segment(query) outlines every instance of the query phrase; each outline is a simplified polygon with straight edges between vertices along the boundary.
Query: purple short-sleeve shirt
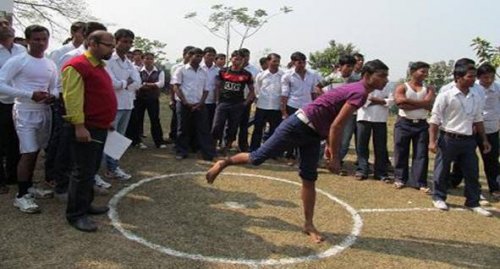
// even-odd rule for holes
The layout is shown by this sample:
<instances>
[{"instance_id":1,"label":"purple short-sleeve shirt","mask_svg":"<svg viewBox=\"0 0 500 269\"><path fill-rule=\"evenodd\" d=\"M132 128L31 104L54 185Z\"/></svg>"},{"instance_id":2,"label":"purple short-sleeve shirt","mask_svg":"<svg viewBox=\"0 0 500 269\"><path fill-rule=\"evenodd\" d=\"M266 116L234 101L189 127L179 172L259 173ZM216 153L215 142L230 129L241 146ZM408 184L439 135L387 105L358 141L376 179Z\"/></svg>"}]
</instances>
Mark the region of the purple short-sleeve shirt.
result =
<instances>
[{"instance_id":1,"label":"purple short-sleeve shirt","mask_svg":"<svg viewBox=\"0 0 500 269\"><path fill-rule=\"evenodd\" d=\"M328 137L330 126L343 106L346 102L358 108L362 107L366 101L368 94L364 87L364 80L357 82L343 85L322 95L311 103L303 108L303 110L309 120L313 125L320 136L324 139Z\"/></svg>"}]
</instances>

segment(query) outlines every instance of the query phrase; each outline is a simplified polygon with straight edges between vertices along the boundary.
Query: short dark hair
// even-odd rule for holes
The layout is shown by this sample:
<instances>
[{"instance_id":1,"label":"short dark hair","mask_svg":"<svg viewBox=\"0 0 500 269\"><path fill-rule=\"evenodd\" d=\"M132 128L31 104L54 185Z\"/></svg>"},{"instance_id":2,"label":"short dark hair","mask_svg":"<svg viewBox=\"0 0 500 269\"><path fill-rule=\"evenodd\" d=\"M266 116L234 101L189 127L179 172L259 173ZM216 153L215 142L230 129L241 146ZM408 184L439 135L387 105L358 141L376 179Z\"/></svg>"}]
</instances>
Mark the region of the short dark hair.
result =
<instances>
[{"instance_id":1,"label":"short dark hair","mask_svg":"<svg viewBox=\"0 0 500 269\"><path fill-rule=\"evenodd\" d=\"M195 47L188 51L188 55L202 55L204 54L202 49Z\"/></svg>"},{"instance_id":2,"label":"short dark hair","mask_svg":"<svg viewBox=\"0 0 500 269\"><path fill-rule=\"evenodd\" d=\"M241 48L240 50L243 55L242 57L246 57L250 56L250 51L246 48Z\"/></svg>"},{"instance_id":3,"label":"short dark hair","mask_svg":"<svg viewBox=\"0 0 500 269\"><path fill-rule=\"evenodd\" d=\"M485 74L496 74L496 68L492 65L489 63L482 63L477 69L477 75L478 77Z\"/></svg>"},{"instance_id":4,"label":"short dark hair","mask_svg":"<svg viewBox=\"0 0 500 269\"><path fill-rule=\"evenodd\" d=\"M354 65L356 63L356 59L351 55L341 55L338 60L338 64L339 66L346 65Z\"/></svg>"},{"instance_id":5,"label":"short dark hair","mask_svg":"<svg viewBox=\"0 0 500 269\"><path fill-rule=\"evenodd\" d=\"M217 53L215 49L212 47L205 47L203 51L203 53L204 55L208 53L212 53L215 54Z\"/></svg>"},{"instance_id":6,"label":"short dark hair","mask_svg":"<svg viewBox=\"0 0 500 269\"><path fill-rule=\"evenodd\" d=\"M360 58L364 60L364 55L360 53L355 53L354 52L353 57L358 58Z\"/></svg>"},{"instance_id":7,"label":"short dark hair","mask_svg":"<svg viewBox=\"0 0 500 269\"><path fill-rule=\"evenodd\" d=\"M216 60L222 58L226 58L226 54L221 53L217 53L219 54L216 54L215 58Z\"/></svg>"},{"instance_id":8,"label":"short dark hair","mask_svg":"<svg viewBox=\"0 0 500 269\"><path fill-rule=\"evenodd\" d=\"M267 60L271 60L273 56L274 57L280 59L281 59L281 56L279 54L275 53L269 53L266 58Z\"/></svg>"},{"instance_id":9,"label":"short dark hair","mask_svg":"<svg viewBox=\"0 0 500 269\"><path fill-rule=\"evenodd\" d=\"M73 33L81 30L84 31L86 26L86 23L84 22L79 21L72 23L72 24L70 28L71 33Z\"/></svg>"},{"instance_id":10,"label":"short dark hair","mask_svg":"<svg viewBox=\"0 0 500 269\"><path fill-rule=\"evenodd\" d=\"M267 63L268 59L269 61L268 57L261 57L259 60L259 64L262 65L266 63Z\"/></svg>"},{"instance_id":11,"label":"short dark hair","mask_svg":"<svg viewBox=\"0 0 500 269\"><path fill-rule=\"evenodd\" d=\"M455 63L454 68L457 68L459 66L466 65L470 65L474 66L475 65L475 61L471 59L467 58L460 58L462 59L458 59Z\"/></svg>"},{"instance_id":12,"label":"short dark hair","mask_svg":"<svg viewBox=\"0 0 500 269\"><path fill-rule=\"evenodd\" d=\"M144 53L143 54L144 59L146 56L152 56L154 59L155 57L154 53L148 52L146 52Z\"/></svg>"},{"instance_id":13,"label":"short dark hair","mask_svg":"<svg viewBox=\"0 0 500 269\"><path fill-rule=\"evenodd\" d=\"M299 52L295 52L293 53L292 53L290 58L292 62L293 61L297 61L300 60L305 61L307 58L303 53Z\"/></svg>"},{"instance_id":14,"label":"short dark hair","mask_svg":"<svg viewBox=\"0 0 500 269\"><path fill-rule=\"evenodd\" d=\"M389 69L387 65L380 60L379 59L375 59L364 64L363 68L361 70L362 75L368 74L370 75L378 71L388 71Z\"/></svg>"},{"instance_id":15,"label":"short dark hair","mask_svg":"<svg viewBox=\"0 0 500 269\"><path fill-rule=\"evenodd\" d=\"M24 32L25 33L25 37L26 39L30 39L31 38L31 34L35 32L46 32L49 37L50 35L49 31L46 27L39 25L31 25L27 27Z\"/></svg>"},{"instance_id":16,"label":"short dark hair","mask_svg":"<svg viewBox=\"0 0 500 269\"><path fill-rule=\"evenodd\" d=\"M187 53L188 55L188 52L192 49L196 47L192 46L185 46L183 50L183 55L184 57Z\"/></svg>"},{"instance_id":17,"label":"short dark hair","mask_svg":"<svg viewBox=\"0 0 500 269\"><path fill-rule=\"evenodd\" d=\"M122 29L124 28L117 30L114 34L115 40L117 41L123 38L129 38L134 39L135 37L135 35L131 30L127 29Z\"/></svg>"},{"instance_id":18,"label":"short dark hair","mask_svg":"<svg viewBox=\"0 0 500 269\"><path fill-rule=\"evenodd\" d=\"M240 57L245 57L244 53L240 50L236 50L231 53L231 58L239 56Z\"/></svg>"},{"instance_id":19,"label":"short dark hair","mask_svg":"<svg viewBox=\"0 0 500 269\"><path fill-rule=\"evenodd\" d=\"M107 28L102 24L98 22L88 22L85 24L85 28L83 33L86 38L93 32L99 30L107 31Z\"/></svg>"},{"instance_id":20,"label":"short dark hair","mask_svg":"<svg viewBox=\"0 0 500 269\"><path fill-rule=\"evenodd\" d=\"M140 49L136 49L132 50L132 53L135 54L137 53L144 54L142 50Z\"/></svg>"},{"instance_id":21,"label":"short dark hair","mask_svg":"<svg viewBox=\"0 0 500 269\"><path fill-rule=\"evenodd\" d=\"M416 71L423 68L430 68L430 65L428 63L420 61L416 61L418 62L411 62L409 65L409 73L411 74Z\"/></svg>"},{"instance_id":22,"label":"short dark hair","mask_svg":"<svg viewBox=\"0 0 500 269\"><path fill-rule=\"evenodd\" d=\"M469 65L463 64L465 65L460 65L455 67L453 72L453 76L455 81L459 78L464 77L470 71L474 71L478 70L474 67L476 66Z\"/></svg>"}]
</instances>

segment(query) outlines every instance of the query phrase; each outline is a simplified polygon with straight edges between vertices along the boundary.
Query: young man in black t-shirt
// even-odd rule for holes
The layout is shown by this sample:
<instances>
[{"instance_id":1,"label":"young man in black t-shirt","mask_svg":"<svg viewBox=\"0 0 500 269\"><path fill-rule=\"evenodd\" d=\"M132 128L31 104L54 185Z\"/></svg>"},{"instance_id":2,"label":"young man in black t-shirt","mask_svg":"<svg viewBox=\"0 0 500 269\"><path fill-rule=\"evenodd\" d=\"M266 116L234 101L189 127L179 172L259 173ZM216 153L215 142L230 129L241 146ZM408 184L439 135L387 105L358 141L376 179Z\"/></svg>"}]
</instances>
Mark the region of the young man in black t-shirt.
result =
<instances>
[{"instance_id":1,"label":"young man in black t-shirt","mask_svg":"<svg viewBox=\"0 0 500 269\"><path fill-rule=\"evenodd\" d=\"M224 127L227 121L227 142L223 152L225 152L235 139L238 124L245 107L249 105L255 98L253 83L252 74L242 68L243 58L243 53L237 49L231 55L231 67L221 69L217 78L216 87L216 98L217 106L214 118L214 122L212 130L212 134L215 141L221 140L223 136ZM246 100L244 97L244 92L245 86L248 86L249 92Z\"/></svg>"}]
</instances>

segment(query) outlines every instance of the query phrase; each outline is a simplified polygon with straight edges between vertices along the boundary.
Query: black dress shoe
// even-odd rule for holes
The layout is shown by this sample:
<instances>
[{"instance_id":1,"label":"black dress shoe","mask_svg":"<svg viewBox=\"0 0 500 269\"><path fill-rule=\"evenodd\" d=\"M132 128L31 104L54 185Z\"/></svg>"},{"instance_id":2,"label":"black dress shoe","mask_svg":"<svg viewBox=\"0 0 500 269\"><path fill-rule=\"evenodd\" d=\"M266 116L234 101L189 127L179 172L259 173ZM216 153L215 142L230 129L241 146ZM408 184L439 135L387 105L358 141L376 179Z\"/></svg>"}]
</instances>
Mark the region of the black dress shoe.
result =
<instances>
[{"instance_id":1,"label":"black dress shoe","mask_svg":"<svg viewBox=\"0 0 500 269\"><path fill-rule=\"evenodd\" d=\"M70 222L70 225L77 229L81 231L88 232L95 232L97 229L97 224L86 216L82 217L77 219L77 220Z\"/></svg>"},{"instance_id":2,"label":"black dress shoe","mask_svg":"<svg viewBox=\"0 0 500 269\"><path fill-rule=\"evenodd\" d=\"M107 206L100 206L102 207L96 206L90 206L89 210L87 212L88 214L93 215L99 215L107 213L109 211L109 207Z\"/></svg>"}]
</instances>

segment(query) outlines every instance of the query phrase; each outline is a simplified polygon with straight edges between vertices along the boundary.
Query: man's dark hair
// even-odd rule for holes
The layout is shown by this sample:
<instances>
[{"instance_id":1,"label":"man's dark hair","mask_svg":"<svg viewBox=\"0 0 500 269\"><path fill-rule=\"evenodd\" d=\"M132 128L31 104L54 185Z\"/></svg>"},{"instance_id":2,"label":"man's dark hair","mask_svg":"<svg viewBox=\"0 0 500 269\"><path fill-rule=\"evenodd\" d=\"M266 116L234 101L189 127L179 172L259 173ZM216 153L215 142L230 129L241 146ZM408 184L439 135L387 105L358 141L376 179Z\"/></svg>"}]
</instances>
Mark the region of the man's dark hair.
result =
<instances>
[{"instance_id":1,"label":"man's dark hair","mask_svg":"<svg viewBox=\"0 0 500 269\"><path fill-rule=\"evenodd\" d=\"M132 50L132 53L135 54L137 53L144 54L142 50L140 49L136 49Z\"/></svg>"},{"instance_id":2,"label":"man's dark hair","mask_svg":"<svg viewBox=\"0 0 500 269\"><path fill-rule=\"evenodd\" d=\"M186 46L185 48L184 46L183 52L183 56L187 55L190 50L196 47L192 46Z\"/></svg>"},{"instance_id":3,"label":"man's dark hair","mask_svg":"<svg viewBox=\"0 0 500 269\"><path fill-rule=\"evenodd\" d=\"M341 55L338 60L338 66L349 65L354 65L356 63L356 59L351 55Z\"/></svg>"},{"instance_id":4,"label":"man's dark hair","mask_svg":"<svg viewBox=\"0 0 500 269\"><path fill-rule=\"evenodd\" d=\"M266 58L267 60L271 60L273 56L274 57L280 59L281 59L281 56L279 54L275 53L269 53Z\"/></svg>"},{"instance_id":5,"label":"man's dark hair","mask_svg":"<svg viewBox=\"0 0 500 269\"><path fill-rule=\"evenodd\" d=\"M290 58L292 62L293 61L300 61L298 60L305 61L307 59L305 55L303 53L299 52L296 52L292 53Z\"/></svg>"},{"instance_id":6,"label":"man's dark hair","mask_svg":"<svg viewBox=\"0 0 500 269\"><path fill-rule=\"evenodd\" d=\"M221 58L226 58L226 55L222 53L218 53L220 54L216 54L215 59L217 60Z\"/></svg>"},{"instance_id":7,"label":"man's dark hair","mask_svg":"<svg viewBox=\"0 0 500 269\"><path fill-rule=\"evenodd\" d=\"M155 57L154 53L149 52L145 52L144 54L143 52L143 58L145 58L147 56L152 56L154 59Z\"/></svg>"},{"instance_id":8,"label":"man's dark hair","mask_svg":"<svg viewBox=\"0 0 500 269\"><path fill-rule=\"evenodd\" d=\"M240 50L236 50L231 53L231 58L239 56L240 57L245 57L244 53Z\"/></svg>"},{"instance_id":9,"label":"man's dark hair","mask_svg":"<svg viewBox=\"0 0 500 269\"><path fill-rule=\"evenodd\" d=\"M363 77L366 74L370 75L378 71L387 71L389 70L388 66L378 59L375 59L364 64L363 68L361 69L361 73Z\"/></svg>"},{"instance_id":10,"label":"man's dark hair","mask_svg":"<svg viewBox=\"0 0 500 269\"><path fill-rule=\"evenodd\" d=\"M478 77L485 74L496 74L496 68L492 65L489 63L482 63L477 69L477 75Z\"/></svg>"},{"instance_id":11,"label":"man's dark hair","mask_svg":"<svg viewBox=\"0 0 500 269\"><path fill-rule=\"evenodd\" d=\"M459 66L466 65L470 65L474 66L475 65L475 61L471 60L473 59L466 58L462 58L458 60L455 63L454 68L457 68Z\"/></svg>"},{"instance_id":12,"label":"man's dark hair","mask_svg":"<svg viewBox=\"0 0 500 269\"><path fill-rule=\"evenodd\" d=\"M134 33L131 30L127 29L120 29L116 31L114 35L116 41L117 41L123 38L129 38L134 39L135 37Z\"/></svg>"},{"instance_id":13,"label":"man's dark hair","mask_svg":"<svg viewBox=\"0 0 500 269\"><path fill-rule=\"evenodd\" d=\"M259 63L261 66L267 63L268 59L268 57L262 57L259 59Z\"/></svg>"},{"instance_id":14,"label":"man's dark hair","mask_svg":"<svg viewBox=\"0 0 500 269\"><path fill-rule=\"evenodd\" d=\"M476 71L476 70L475 66L471 65L469 65L463 64L465 65L460 65L455 67L453 72L453 76L455 81L459 78L461 78L465 76L470 71Z\"/></svg>"},{"instance_id":15,"label":"man's dark hair","mask_svg":"<svg viewBox=\"0 0 500 269\"><path fill-rule=\"evenodd\" d=\"M353 57L358 58L364 59L364 55L360 53L355 53L354 52Z\"/></svg>"},{"instance_id":16,"label":"man's dark hair","mask_svg":"<svg viewBox=\"0 0 500 269\"><path fill-rule=\"evenodd\" d=\"M246 57L250 56L250 51L246 48L241 48L240 51L241 51L243 55L242 57Z\"/></svg>"},{"instance_id":17,"label":"man's dark hair","mask_svg":"<svg viewBox=\"0 0 500 269\"><path fill-rule=\"evenodd\" d=\"M428 63L420 61L416 61L418 62L414 62L410 63L409 68L409 70L410 74L411 74L416 71L423 68L430 68L430 65Z\"/></svg>"},{"instance_id":18,"label":"man's dark hair","mask_svg":"<svg viewBox=\"0 0 500 269\"><path fill-rule=\"evenodd\" d=\"M31 34L35 32L46 32L49 37L50 35L49 31L46 27L39 25L31 25L27 27L24 32L25 33L25 37L26 39L30 39L31 38Z\"/></svg>"},{"instance_id":19,"label":"man's dark hair","mask_svg":"<svg viewBox=\"0 0 500 269\"><path fill-rule=\"evenodd\" d=\"M107 28L102 24L98 22L88 22L85 24L85 28L83 33L85 38L87 38L93 32L99 30L107 31Z\"/></svg>"},{"instance_id":20,"label":"man's dark hair","mask_svg":"<svg viewBox=\"0 0 500 269\"><path fill-rule=\"evenodd\" d=\"M190 56L195 55L202 55L204 54L202 49L195 47L188 51L188 55Z\"/></svg>"},{"instance_id":21,"label":"man's dark hair","mask_svg":"<svg viewBox=\"0 0 500 269\"><path fill-rule=\"evenodd\" d=\"M203 51L203 53L204 55L208 53L212 53L215 54L217 53L215 49L212 47L205 47Z\"/></svg>"},{"instance_id":22,"label":"man's dark hair","mask_svg":"<svg viewBox=\"0 0 500 269\"><path fill-rule=\"evenodd\" d=\"M86 24L85 22L78 21L73 23L72 24L70 28L70 32L72 33L82 30L82 32L85 30Z\"/></svg>"}]
</instances>

